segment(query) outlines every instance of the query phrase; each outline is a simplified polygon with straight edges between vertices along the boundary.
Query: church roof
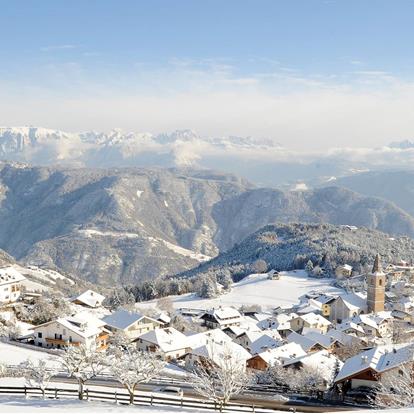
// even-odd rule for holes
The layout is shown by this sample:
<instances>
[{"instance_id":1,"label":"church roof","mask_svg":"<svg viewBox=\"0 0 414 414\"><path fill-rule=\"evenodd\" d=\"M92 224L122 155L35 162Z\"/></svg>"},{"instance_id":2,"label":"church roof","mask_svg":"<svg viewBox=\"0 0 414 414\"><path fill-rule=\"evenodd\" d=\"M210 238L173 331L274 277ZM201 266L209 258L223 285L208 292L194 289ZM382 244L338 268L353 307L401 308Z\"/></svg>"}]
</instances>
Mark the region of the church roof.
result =
<instances>
[{"instance_id":1,"label":"church roof","mask_svg":"<svg viewBox=\"0 0 414 414\"><path fill-rule=\"evenodd\" d=\"M382 275L384 274L381 263L380 256L381 255L377 254L374 262L371 274L374 275Z\"/></svg>"}]
</instances>

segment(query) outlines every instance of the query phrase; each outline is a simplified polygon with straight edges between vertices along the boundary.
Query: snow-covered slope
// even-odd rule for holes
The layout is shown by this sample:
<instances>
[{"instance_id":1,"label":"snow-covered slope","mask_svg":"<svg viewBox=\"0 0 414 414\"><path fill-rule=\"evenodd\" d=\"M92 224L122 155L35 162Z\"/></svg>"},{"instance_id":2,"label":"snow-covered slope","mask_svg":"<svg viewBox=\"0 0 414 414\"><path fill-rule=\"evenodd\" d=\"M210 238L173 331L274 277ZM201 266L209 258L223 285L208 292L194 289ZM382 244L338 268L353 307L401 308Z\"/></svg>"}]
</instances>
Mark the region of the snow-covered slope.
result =
<instances>
[{"instance_id":1,"label":"snow-covered slope","mask_svg":"<svg viewBox=\"0 0 414 414\"><path fill-rule=\"evenodd\" d=\"M338 293L341 291L332 286L332 279L320 279L308 278L303 269L289 272L281 272L281 276L279 280L269 280L266 274L253 274L245 278L239 282L233 284L231 292L213 299L201 299L195 294L188 294L170 297L175 308L204 308L223 306L260 305L264 309L270 309L279 306L286 307L298 303L298 298L304 294L308 293L313 290L322 291L326 293ZM155 306L157 301L150 301L137 304L141 308Z\"/></svg>"}]
</instances>

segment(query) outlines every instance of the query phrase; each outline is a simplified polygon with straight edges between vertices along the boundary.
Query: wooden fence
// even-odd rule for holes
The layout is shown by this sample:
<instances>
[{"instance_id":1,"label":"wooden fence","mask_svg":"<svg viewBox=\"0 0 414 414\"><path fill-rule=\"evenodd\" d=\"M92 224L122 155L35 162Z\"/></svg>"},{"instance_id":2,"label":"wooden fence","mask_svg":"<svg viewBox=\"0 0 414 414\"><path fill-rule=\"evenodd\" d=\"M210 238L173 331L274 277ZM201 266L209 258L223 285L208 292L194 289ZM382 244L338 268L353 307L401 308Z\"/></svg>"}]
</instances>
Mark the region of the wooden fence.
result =
<instances>
[{"instance_id":1,"label":"wooden fence","mask_svg":"<svg viewBox=\"0 0 414 414\"><path fill-rule=\"evenodd\" d=\"M186 408L206 409L212 411L218 411L218 407L213 401L192 398L161 396L150 394L144 394L136 393L134 400L134 405L167 406L172 406ZM113 402L117 404L129 404L129 394L125 392L113 391L103 391L90 388L84 389L84 399L91 401ZM42 397L42 392L40 388L34 387L14 387L0 386L0 395L32 397ZM267 413L277 410L261 406L232 403L227 403L223 411L240 412ZM52 399L78 399L78 389L53 388L46 388L45 393L45 398ZM285 411L289 411L288 406Z\"/></svg>"}]
</instances>

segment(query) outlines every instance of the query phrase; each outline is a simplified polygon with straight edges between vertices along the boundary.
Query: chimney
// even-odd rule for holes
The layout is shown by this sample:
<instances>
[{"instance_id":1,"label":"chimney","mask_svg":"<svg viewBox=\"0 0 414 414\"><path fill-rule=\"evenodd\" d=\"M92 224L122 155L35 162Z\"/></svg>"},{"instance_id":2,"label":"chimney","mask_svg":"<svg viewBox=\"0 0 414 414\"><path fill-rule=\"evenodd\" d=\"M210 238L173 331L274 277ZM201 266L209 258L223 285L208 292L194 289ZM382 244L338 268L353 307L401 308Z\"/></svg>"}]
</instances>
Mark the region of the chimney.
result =
<instances>
[{"instance_id":1,"label":"chimney","mask_svg":"<svg viewBox=\"0 0 414 414\"><path fill-rule=\"evenodd\" d=\"M368 359L366 355L362 355L361 358L361 363L362 365L366 364Z\"/></svg>"}]
</instances>

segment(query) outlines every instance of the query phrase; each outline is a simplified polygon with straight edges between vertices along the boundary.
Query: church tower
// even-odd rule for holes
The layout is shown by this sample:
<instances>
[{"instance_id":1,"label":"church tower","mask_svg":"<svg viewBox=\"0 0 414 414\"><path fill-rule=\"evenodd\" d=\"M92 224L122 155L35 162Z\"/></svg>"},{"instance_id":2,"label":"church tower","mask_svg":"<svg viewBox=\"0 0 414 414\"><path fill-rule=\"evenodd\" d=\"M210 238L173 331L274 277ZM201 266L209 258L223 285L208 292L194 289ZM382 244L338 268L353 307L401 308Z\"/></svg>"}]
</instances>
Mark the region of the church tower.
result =
<instances>
[{"instance_id":1,"label":"church tower","mask_svg":"<svg viewBox=\"0 0 414 414\"><path fill-rule=\"evenodd\" d=\"M367 275L367 302L368 312L371 313L371 312L376 313L384 310L385 296L385 292L386 276L382 269L379 253L378 255L377 253L371 273Z\"/></svg>"}]
</instances>

